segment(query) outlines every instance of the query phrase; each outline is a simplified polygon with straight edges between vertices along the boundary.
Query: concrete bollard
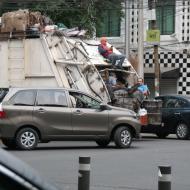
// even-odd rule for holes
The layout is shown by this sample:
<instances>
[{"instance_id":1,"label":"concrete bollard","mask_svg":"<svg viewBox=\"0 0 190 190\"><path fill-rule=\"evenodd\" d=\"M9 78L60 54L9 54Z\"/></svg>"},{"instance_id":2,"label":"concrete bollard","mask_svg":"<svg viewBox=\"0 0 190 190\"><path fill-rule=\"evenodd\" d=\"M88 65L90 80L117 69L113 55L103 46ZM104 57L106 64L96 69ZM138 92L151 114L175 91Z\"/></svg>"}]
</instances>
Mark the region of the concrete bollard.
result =
<instances>
[{"instance_id":1,"label":"concrete bollard","mask_svg":"<svg viewBox=\"0 0 190 190\"><path fill-rule=\"evenodd\" d=\"M171 166L159 166L158 177L158 190L171 190Z\"/></svg>"},{"instance_id":2,"label":"concrete bollard","mask_svg":"<svg viewBox=\"0 0 190 190\"><path fill-rule=\"evenodd\" d=\"M89 190L90 188L90 157L79 157L79 169L78 184L78 190Z\"/></svg>"}]
</instances>

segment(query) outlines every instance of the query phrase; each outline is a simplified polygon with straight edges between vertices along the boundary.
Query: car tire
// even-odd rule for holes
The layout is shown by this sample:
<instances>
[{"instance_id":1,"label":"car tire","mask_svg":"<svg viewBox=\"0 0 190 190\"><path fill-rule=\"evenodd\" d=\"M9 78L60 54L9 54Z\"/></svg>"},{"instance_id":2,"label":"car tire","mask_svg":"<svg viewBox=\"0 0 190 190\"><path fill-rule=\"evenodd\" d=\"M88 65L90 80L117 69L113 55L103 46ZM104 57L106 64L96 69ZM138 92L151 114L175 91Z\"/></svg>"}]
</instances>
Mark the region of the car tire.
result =
<instances>
[{"instance_id":1,"label":"car tire","mask_svg":"<svg viewBox=\"0 0 190 190\"><path fill-rule=\"evenodd\" d=\"M176 128L176 135L178 139L182 139L182 140L190 138L189 137L189 133L190 133L189 129L187 125L183 123L179 123Z\"/></svg>"},{"instance_id":2,"label":"car tire","mask_svg":"<svg viewBox=\"0 0 190 190\"><path fill-rule=\"evenodd\" d=\"M116 129L114 136L114 141L117 148L129 148L132 142L132 134L129 128L124 126L125 127L120 127Z\"/></svg>"},{"instance_id":3,"label":"car tire","mask_svg":"<svg viewBox=\"0 0 190 190\"><path fill-rule=\"evenodd\" d=\"M34 129L30 128L24 128L22 129L17 133L16 138L16 144L19 149L24 150L31 150L33 149L37 146L39 139L38 133Z\"/></svg>"},{"instance_id":4,"label":"car tire","mask_svg":"<svg viewBox=\"0 0 190 190\"><path fill-rule=\"evenodd\" d=\"M106 147L110 142L110 140L96 140L97 145L101 147Z\"/></svg>"},{"instance_id":5,"label":"car tire","mask_svg":"<svg viewBox=\"0 0 190 190\"><path fill-rule=\"evenodd\" d=\"M15 149L16 148L16 144L14 140L2 139L1 138L2 143L7 147L10 149Z\"/></svg>"},{"instance_id":6,"label":"car tire","mask_svg":"<svg viewBox=\"0 0 190 190\"><path fill-rule=\"evenodd\" d=\"M162 139L166 138L169 134L165 132L157 132L156 134L158 138Z\"/></svg>"}]
</instances>

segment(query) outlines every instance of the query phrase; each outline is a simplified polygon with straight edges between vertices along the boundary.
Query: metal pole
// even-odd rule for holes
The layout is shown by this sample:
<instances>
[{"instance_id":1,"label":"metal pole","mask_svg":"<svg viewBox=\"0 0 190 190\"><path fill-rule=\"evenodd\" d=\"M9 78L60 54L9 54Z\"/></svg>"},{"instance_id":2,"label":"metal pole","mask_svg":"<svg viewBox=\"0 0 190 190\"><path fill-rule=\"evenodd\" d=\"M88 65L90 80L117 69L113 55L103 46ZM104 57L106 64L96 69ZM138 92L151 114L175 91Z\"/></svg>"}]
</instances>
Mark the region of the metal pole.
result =
<instances>
[{"instance_id":1,"label":"metal pole","mask_svg":"<svg viewBox=\"0 0 190 190\"><path fill-rule=\"evenodd\" d=\"M144 26L143 9L143 0L139 0L139 5L138 22L138 70L137 72L141 78L144 78Z\"/></svg>"},{"instance_id":2,"label":"metal pole","mask_svg":"<svg viewBox=\"0 0 190 190\"><path fill-rule=\"evenodd\" d=\"M155 70L154 68L155 72L155 96L159 96L160 92L160 66L158 56L158 45L154 45L154 53L153 51L154 59L154 64ZM156 29L156 21L152 21L152 28L155 29Z\"/></svg>"},{"instance_id":3,"label":"metal pole","mask_svg":"<svg viewBox=\"0 0 190 190\"><path fill-rule=\"evenodd\" d=\"M160 66L158 56L158 45L154 45L154 50L153 52L154 58L155 78L154 84L155 90L155 96L159 96L160 92ZM157 29L156 20L152 20L151 23L151 28L154 29L152 30ZM156 5L155 0L152 0L151 3L152 8L155 9L156 7Z\"/></svg>"},{"instance_id":4,"label":"metal pole","mask_svg":"<svg viewBox=\"0 0 190 190\"><path fill-rule=\"evenodd\" d=\"M90 188L90 157L79 157L79 169L78 184L78 190L89 190Z\"/></svg>"},{"instance_id":5,"label":"metal pole","mask_svg":"<svg viewBox=\"0 0 190 190\"><path fill-rule=\"evenodd\" d=\"M125 54L127 58L129 58L130 52L130 0L125 0Z\"/></svg>"},{"instance_id":6,"label":"metal pole","mask_svg":"<svg viewBox=\"0 0 190 190\"><path fill-rule=\"evenodd\" d=\"M155 73L155 96L159 96L160 92L160 68L158 56L158 45L154 45L154 59Z\"/></svg>"},{"instance_id":7,"label":"metal pole","mask_svg":"<svg viewBox=\"0 0 190 190\"><path fill-rule=\"evenodd\" d=\"M171 166L159 166L158 177L158 190L171 190Z\"/></svg>"}]
</instances>

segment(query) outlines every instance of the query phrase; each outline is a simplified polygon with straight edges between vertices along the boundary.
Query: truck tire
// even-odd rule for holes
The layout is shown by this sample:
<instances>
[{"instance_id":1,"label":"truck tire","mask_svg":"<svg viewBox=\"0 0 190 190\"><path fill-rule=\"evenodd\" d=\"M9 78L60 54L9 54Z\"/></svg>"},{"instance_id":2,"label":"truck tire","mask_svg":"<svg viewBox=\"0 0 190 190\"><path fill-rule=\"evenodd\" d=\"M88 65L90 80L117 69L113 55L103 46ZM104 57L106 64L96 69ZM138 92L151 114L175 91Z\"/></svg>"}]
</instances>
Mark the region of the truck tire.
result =
<instances>
[{"instance_id":1,"label":"truck tire","mask_svg":"<svg viewBox=\"0 0 190 190\"><path fill-rule=\"evenodd\" d=\"M120 127L116 129L114 136L114 141L117 148L129 148L132 142L132 134L129 128L125 126L121 127Z\"/></svg>"},{"instance_id":2,"label":"truck tire","mask_svg":"<svg viewBox=\"0 0 190 190\"><path fill-rule=\"evenodd\" d=\"M14 140L2 139L1 138L2 143L7 147L10 149L15 149L16 148L16 144Z\"/></svg>"},{"instance_id":3,"label":"truck tire","mask_svg":"<svg viewBox=\"0 0 190 190\"><path fill-rule=\"evenodd\" d=\"M101 147L106 147L110 142L110 140L104 140L106 139L102 140L96 140L97 145Z\"/></svg>"},{"instance_id":4,"label":"truck tire","mask_svg":"<svg viewBox=\"0 0 190 190\"><path fill-rule=\"evenodd\" d=\"M17 134L16 137L16 144L19 149L24 150L31 150L35 148L37 146L39 139L38 133L33 129L31 128L25 128L21 129Z\"/></svg>"},{"instance_id":5,"label":"truck tire","mask_svg":"<svg viewBox=\"0 0 190 190\"><path fill-rule=\"evenodd\" d=\"M157 132L156 134L158 138L162 139L166 138L169 134L166 132Z\"/></svg>"}]
</instances>

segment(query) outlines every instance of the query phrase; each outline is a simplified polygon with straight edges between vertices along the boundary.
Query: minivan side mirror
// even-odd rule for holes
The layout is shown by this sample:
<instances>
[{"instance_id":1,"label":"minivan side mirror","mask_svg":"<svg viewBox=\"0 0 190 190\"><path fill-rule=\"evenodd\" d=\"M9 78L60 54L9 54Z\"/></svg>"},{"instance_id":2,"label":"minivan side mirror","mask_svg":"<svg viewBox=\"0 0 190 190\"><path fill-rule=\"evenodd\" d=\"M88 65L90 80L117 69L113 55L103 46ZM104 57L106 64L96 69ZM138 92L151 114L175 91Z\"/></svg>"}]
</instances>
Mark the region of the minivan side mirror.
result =
<instances>
[{"instance_id":1,"label":"minivan side mirror","mask_svg":"<svg viewBox=\"0 0 190 190\"><path fill-rule=\"evenodd\" d=\"M108 108L107 104L102 104L104 103L100 104L100 110L103 111L108 109Z\"/></svg>"}]
</instances>

